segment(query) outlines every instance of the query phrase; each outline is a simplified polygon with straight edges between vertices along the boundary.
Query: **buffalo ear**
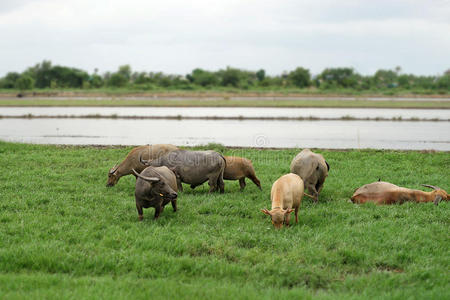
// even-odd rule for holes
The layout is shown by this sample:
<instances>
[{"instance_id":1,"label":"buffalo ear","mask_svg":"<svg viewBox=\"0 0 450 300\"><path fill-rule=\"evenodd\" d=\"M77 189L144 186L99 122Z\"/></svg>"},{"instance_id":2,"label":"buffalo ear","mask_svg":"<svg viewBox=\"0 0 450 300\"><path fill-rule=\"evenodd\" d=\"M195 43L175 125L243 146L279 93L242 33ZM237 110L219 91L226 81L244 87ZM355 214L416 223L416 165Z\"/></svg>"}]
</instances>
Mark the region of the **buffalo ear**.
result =
<instances>
[{"instance_id":1,"label":"buffalo ear","mask_svg":"<svg viewBox=\"0 0 450 300\"><path fill-rule=\"evenodd\" d=\"M289 214L295 210L293 209L287 209L285 212L286 215Z\"/></svg>"},{"instance_id":2,"label":"buffalo ear","mask_svg":"<svg viewBox=\"0 0 450 300\"><path fill-rule=\"evenodd\" d=\"M269 212L267 209L261 209L261 212L267 215L271 216L270 210Z\"/></svg>"},{"instance_id":3,"label":"buffalo ear","mask_svg":"<svg viewBox=\"0 0 450 300\"><path fill-rule=\"evenodd\" d=\"M327 162L326 160L325 162L327 166L327 169L329 172L330 168L330 167L328 163Z\"/></svg>"},{"instance_id":4,"label":"buffalo ear","mask_svg":"<svg viewBox=\"0 0 450 300\"><path fill-rule=\"evenodd\" d=\"M177 172L176 167L173 167L168 169L171 170L177 178L180 177L179 173Z\"/></svg>"},{"instance_id":5,"label":"buffalo ear","mask_svg":"<svg viewBox=\"0 0 450 300\"><path fill-rule=\"evenodd\" d=\"M440 195L436 195L434 202L435 205L439 205L437 204L442 200L442 196Z\"/></svg>"}]
</instances>

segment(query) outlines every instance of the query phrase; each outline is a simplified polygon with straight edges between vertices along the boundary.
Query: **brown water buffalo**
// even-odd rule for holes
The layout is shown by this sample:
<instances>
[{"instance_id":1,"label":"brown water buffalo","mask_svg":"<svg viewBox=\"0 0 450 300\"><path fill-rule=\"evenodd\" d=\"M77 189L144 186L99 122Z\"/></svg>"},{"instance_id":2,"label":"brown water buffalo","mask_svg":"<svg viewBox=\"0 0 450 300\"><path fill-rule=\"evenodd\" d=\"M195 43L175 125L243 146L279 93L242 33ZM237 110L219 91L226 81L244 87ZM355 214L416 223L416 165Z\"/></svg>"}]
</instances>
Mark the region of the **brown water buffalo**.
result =
<instances>
[{"instance_id":1,"label":"brown water buffalo","mask_svg":"<svg viewBox=\"0 0 450 300\"><path fill-rule=\"evenodd\" d=\"M251 160L245 158L232 156L224 156L226 162L226 166L224 172L223 178L226 180L239 180L240 188L241 192L246 186L245 179L246 177L253 181L258 188L262 190L259 179L256 176L254 168L252 164Z\"/></svg>"},{"instance_id":2,"label":"brown water buffalo","mask_svg":"<svg viewBox=\"0 0 450 300\"><path fill-rule=\"evenodd\" d=\"M378 181L364 185L356 190L351 198L351 201L358 204L370 202L380 205L385 204L401 204L407 201L416 202L434 202L435 206L442 200L448 201L450 198L449 194L445 191L437 187L429 185L422 185L434 189L430 192L426 192L419 190L410 189L398 186L387 182Z\"/></svg>"},{"instance_id":3,"label":"brown water buffalo","mask_svg":"<svg viewBox=\"0 0 450 300\"><path fill-rule=\"evenodd\" d=\"M275 228L279 229L283 227L283 223L289 226L290 218L290 213L295 210L295 215L296 223L298 223L298 212L304 191L304 184L301 178L296 174L290 173L280 177L280 178L273 183L271 191L271 199L272 203L270 211L266 209L261 210L264 214L269 215Z\"/></svg>"},{"instance_id":4,"label":"brown water buffalo","mask_svg":"<svg viewBox=\"0 0 450 300\"><path fill-rule=\"evenodd\" d=\"M232 156L224 156L226 161L226 165L223 176L223 180L239 180L240 188L241 192L245 188L246 184L245 179L246 177L253 181L258 188L262 191L261 185L259 180L256 176L254 168L252 164L251 160L245 158ZM193 189L197 186L191 184L191 188Z\"/></svg>"},{"instance_id":5,"label":"brown water buffalo","mask_svg":"<svg viewBox=\"0 0 450 300\"><path fill-rule=\"evenodd\" d=\"M292 161L290 167L290 171L300 176L304 182L305 188L307 188L314 198L315 202L317 203L319 199L319 194L321 191L329 170L330 169L329 165L321 154L314 153L309 149L303 149Z\"/></svg>"},{"instance_id":6,"label":"brown water buffalo","mask_svg":"<svg viewBox=\"0 0 450 300\"><path fill-rule=\"evenodd\" d=\"M174 171L177 177L178 190L182 192L182 182L195 186L200 185L207 181L210 187L210 193L219 189L222 194L224 189L223 175L226 163L224 157L220 154L214 151L199 151L175 150L159 158L153 160L149 162L140 158L141 163L146 166L165 166Z\"/></svg>"},{"instance_id":7,"label":"brown water buffalo","mask_svg":"<svg viewBox=\"0 0 450 300\"><path fill-rule=\"evenodd\" d=\"M164 166L160 167L146 167L140 174L133 169L133 173L137 177L135 189L135 197L139 220L143 220L143 208L154 207L155 209L155 213L154 218L157 219L163 210L165 205L170 201L175 212L177 209L177 187L176 176L171 170Z\"/></svg>"},{"instance_id":8,"label":"brown water buffalo","mask_svg":"<svg viewBox=\"0 0 450 300\"><path fill-rule=\"evenodd\" d=\"M149 145L139 146L132 149L124 160L120 164L115 166L109 170L108 174L108 178L106 186L111 187L115 185L119 181L120 177L128 175L133 174L132 169L135 169L139 174L145 167L139 162L139 157L142 157L143 159L152 160L164 155L173 150L179 150L176 146L169 144L155 144L153 145Z\"/></svg>"}]
</instances>

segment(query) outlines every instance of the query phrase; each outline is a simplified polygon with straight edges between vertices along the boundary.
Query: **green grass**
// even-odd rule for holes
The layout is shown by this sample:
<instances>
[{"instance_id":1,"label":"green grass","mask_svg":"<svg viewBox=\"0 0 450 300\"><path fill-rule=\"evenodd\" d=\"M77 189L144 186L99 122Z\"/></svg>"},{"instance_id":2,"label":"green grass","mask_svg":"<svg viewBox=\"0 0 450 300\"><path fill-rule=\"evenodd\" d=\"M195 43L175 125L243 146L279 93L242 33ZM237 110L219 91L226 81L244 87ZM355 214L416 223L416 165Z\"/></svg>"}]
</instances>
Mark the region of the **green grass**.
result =
<instances>
[{"instance_id":1,"label":"green grass","mask_svg":"<svg viewBox=\"0 0 450 300\"><path fill-rule=\"evenodd\" d=\"M276 150L228 149L218 145L212 146L228 155L246 156L252 160L263 187L262 193L249 181L245 192L240 192L238 182L226 181L225 194L207 195L207 184L192 191L187 185L178 200L179 211L174 213L168 204L158 221L153 220L153 208L144 210L144 222L138 222L134 201L134 177L123 177L114 188L105 188L107 171L117 160L122 159L131 148L113 147L105 148L31 145L0 142L0 299L47 298L99 298L146 299L150 298L285 299L313 298L328 299L386 298L445 299L450 297L449 202L438 205L408 203L397 206L354 205L348 201L354 189L363 184L381 179L412 188L420 188L421 183L433 184L448 190L450 157L448 152L431 153L369 150L359 151L318 151L325 156L331 167L319 204L315 205L307 198L303 200L299 215L299 223L279 231L273 229L269 219L258 210L270 206L270 190L272 182L288 171L290 162L298 150Z\"/></svg>"},{"instance_id":2,"label":"green grass","mask_svg":"<svg viewBox=\"0 0 450 300\"><path fill-rule=\"evenodd\" d=\"M59 106L63 107L74 106L79 106L83 107L90 106L119 106L138 107L145 106L168 107L338 107L361 108L419 108L450 109L450 101L427 100L423 101L375 101L360 99L362 100L259 100L233 100L229 99L211 100L202 99L194 100L188 99L184 100L164 99L151 100L149 99L110 99L100 100L96 99L78 100L73 99L67 100L53 100L28 98L30 99L0 99L0 106Z\"/></svg>"}]
</instances>

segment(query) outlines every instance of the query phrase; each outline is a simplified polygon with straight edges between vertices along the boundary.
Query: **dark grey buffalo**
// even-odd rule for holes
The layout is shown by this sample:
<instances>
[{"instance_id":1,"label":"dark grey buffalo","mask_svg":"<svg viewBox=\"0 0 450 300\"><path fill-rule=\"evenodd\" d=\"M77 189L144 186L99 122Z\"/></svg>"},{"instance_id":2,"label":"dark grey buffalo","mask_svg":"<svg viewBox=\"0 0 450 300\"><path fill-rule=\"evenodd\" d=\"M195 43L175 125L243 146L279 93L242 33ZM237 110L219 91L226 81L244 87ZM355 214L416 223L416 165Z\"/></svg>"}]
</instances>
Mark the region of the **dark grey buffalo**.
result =
<instances>
[{"instance_id":1,"label":"dark grey buffalo","mask_svg":"<svg viewBox=\"0 0 450 300\"><path fill-rule=\"evenodd\" d=\"M139 220L143 220L143 208L154 207L155 209L155 214L154 218L157 219L163 210L165 205L171 202L174 211L177 211L177 182L175 174L171 170L163 166L161 167L147 167L139 174L133 168L133 172L137 177L135 191L136 206Z\"/></svg>"},{"instance_id":2,"label":"dark grey buffalo","mask_svg":"<svg viewBox=\"0 0 450 300\"><path fill-rule=\"evenodd\" d=\"M157 167L161 166L165 166L175 172L177 179L178 190L182 191L182 187L181 182L197 186L202 184L207 181L210 187L209 193L211 193L219 189L222 194L224 191L224 185L223 176L226 163L225 158L220 154L214 151L199 151L175 150L161 157L148 162L140 158L140 160L144 165Z\"/></svg>"}]
</instances>

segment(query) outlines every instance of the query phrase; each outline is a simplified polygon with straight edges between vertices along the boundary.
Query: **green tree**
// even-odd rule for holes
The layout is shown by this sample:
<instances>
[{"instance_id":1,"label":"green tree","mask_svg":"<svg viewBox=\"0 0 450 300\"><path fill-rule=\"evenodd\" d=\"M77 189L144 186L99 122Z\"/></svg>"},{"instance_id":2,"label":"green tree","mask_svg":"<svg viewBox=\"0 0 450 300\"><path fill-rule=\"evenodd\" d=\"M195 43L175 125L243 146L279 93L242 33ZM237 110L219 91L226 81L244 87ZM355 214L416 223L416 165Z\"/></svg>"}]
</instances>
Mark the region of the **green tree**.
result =
<instances>
[{"instance_id":1,"label":"green tree","mask_svg":"<svg viewBox=\"0 0 450 300\"><path fill-rule=\"evenodd\" d=\"M311 76L309 70L301 67L299 67L292 71L288 74L288 79L291 83L297 87L302 88L307 87L311 85Z\"/></svg>"},{"instance_id":2,"label":"green tree","mask_svg":"<svg viewBox=\"0 0 450 300\"><path fill-rule=\"evenodd\" d=\"M258 70L255 74L258 81L260 82L264 80L266 76L265 70L263 69L259 69L261 70Z\"/></svg>"},{"instance_id":3,"label":"green tree","mask_svg":"<svg viewBox=\"0 0 450 300\"><path fill-rule=\"evenodd\" d=\"M119 69L117 73L118 73L122 75L129 81L131 79L131 75L132 73L130 65L121 65L123 66L119 66Z\"/></svg>"},{"instance_id":4,"label":"green tree","mask_svg":"<svg viewBox=\"0 0 450 300\"><path fill-rule=\"evenodd\" d=\"M441 89L450 90L450 69L449 69L441 76L437 79L437 83L436 84L437 88Z\"/></svg>"},{"instance_id":5,"label":"green tree","mask_svg":"<svg viewBox=\"0 0 450 300\"><path fill-rule=\"evenodd\" d=\"M354 72L353 68L326 68L317 78L317 84L322 88L328 89L329 88L335 88L339 87L348 88L353 88L357 86L360 78L358 74Z\"/></svg>"},{"instance_id":6,"label":"green tree","mask_svg":"<svg viewBox=\"0 0 450 300\"><path fill-rule=\"evenodd\" d=\"M374 75L373 78L373 82L376 87L381 88L390 88L398 86L398 78L397 73L396 71L379 69Z\"/></svg>"},{"instance_id":7,"label":"green tree","mask_svg":"<svg viewBox=\"0 0 450 300\"><path fill-rule=\"evenodd\" d=\"M16 72L9 72L0 82L0 86L1 88L10 89L15 87L16 83L16 81L20 78L20 74Z\"/></svg>"},{"instance_id":8,"label":"green tree","mask_svg":"<svg viewBox=\"0 0 450 300\"><path fill-rule=\"evenodd\" d=\"M240 84L241 76L241 72L240 70L235 68L228 67L220 72L221 76L221 85L224 86L238 87Z\"/></svg>"},{"instance_id":9,"label":"green tree","mask_svg":"<svg viewBox=\"0 0 450 300\"><path fill-rule=\"evenodd\" d=\"M202 87L214 86L218 85L218 77L212 72L206 71L202 69L198 68L192 71L190 75L189 73L186 77L189 81L197 85L204 86Z\"/></svg>"},{"instance_id":10,"label":"green tree","mask_svg":"<svg viewBox=\"0 0 450 300\"><path fill-rule=\"evenodd\" d=\"M103 86L104 85L104 81L102 77L96 74L93 74L89 79L90 87L93 88L99 88Z\"/></svg>"},{"instance_id":11,"label":"green tree","mask_svg":"<svg viewBox=\"0 0 450 300\"><path fill-rule=\"evenodd\" d=\"M21 91L26 90L32 89L34 86L34 79L29 75L24 74L17 79L15 83L15 88L21 90Z\"/></svg>"},{"instance_id":12,"label":"green tree","mask_svg":"<svg viewBox=\"0 0 450 300\"><path fill-rule=\"evenodd\" d=\"M123 87L127 86L128 82L128 80L123 74L119 73L112 73L107 82L107 85L113 87Z\"/></svg>"}]
</instances>

